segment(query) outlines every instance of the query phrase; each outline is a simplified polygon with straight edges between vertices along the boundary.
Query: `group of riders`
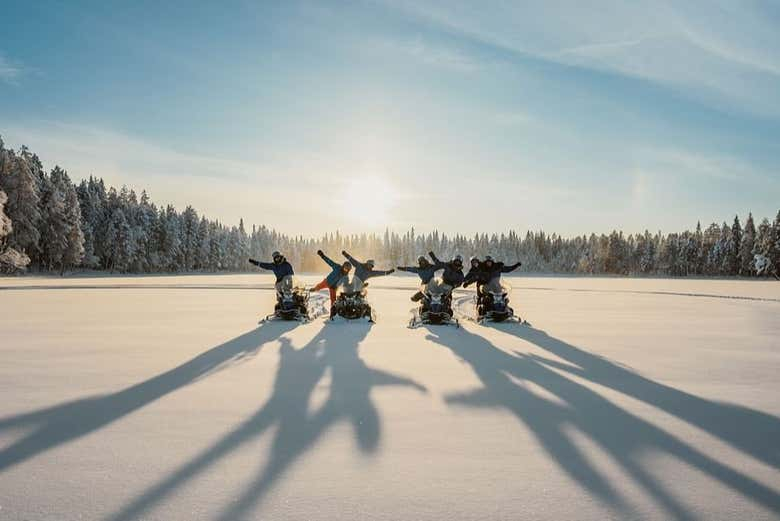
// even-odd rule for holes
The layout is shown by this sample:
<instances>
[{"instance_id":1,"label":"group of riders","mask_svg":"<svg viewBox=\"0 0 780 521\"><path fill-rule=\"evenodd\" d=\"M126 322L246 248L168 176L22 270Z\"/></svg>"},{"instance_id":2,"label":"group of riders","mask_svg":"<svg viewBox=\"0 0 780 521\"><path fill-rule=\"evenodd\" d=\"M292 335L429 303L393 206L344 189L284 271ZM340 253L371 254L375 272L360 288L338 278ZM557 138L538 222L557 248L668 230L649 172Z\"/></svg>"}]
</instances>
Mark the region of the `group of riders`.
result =
<instances>
[{"instance_id":1,"label":"group of riders","mask_svg":"<svg viewBox=\"0 0 780 521\"><path fill-rule=\"evenodd\" d=\"M397 270L417 274L422 284L421 289L411 297L411 301L420 303L419 314L421 322L446 322L453 319L452 301L451 293L456 288L477 284L477 313L479 318L489 316L501 299L505 307L497 306L498 317L502 319L512 315L512 310L508 306L508 292L501 282L501 274L517 270L523 263L507 264L495 260L489 255L483 258L471 257L469 271L465 273L462 255L455 255L450 261L442 261L433 252L429 252L430 259L421 255L416 266L402 266L385 270L375 269L375 262L371 259L362 262L345 251L341 252L346 260L340 263L327 256L321 249L317 253L332 270L323 280L308 290L304 288L294 280L294 268L278 250L272 253L272 262L262 262L249 258L250 264L272 271L276 278L277 302L274 315L278 318L299 318L307 315L308 293L328 289L330 297L330 318L340 315L350 318L366 317L373 321L372 311L364 299L369 279L390 274ZM441 270L441 276L435 276Z\"/></svg>"}]
</instances>

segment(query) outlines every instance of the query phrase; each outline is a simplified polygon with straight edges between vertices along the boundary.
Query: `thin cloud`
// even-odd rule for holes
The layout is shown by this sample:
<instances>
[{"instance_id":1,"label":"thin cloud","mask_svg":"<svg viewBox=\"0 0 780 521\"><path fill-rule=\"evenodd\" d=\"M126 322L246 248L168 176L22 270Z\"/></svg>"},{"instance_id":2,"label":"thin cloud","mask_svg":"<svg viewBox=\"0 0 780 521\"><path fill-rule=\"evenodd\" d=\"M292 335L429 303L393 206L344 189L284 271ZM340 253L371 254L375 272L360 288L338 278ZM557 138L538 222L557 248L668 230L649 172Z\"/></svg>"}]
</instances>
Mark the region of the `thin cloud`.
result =
<instances>
[{"instance_id":1,"label":"thin cloud","mask_svg":"<svg viewBox=\"0 0 780 521\"><path fill-rule=\"evenodd\" d=\"M0 53L0 81L9 84L14 85L18 84L18 81L24 73L24 68L6 58L4 54Z\"/></svg>"},{"instance_id":2,"label":"thin cloud","mask_svg":"<svg viewBox=\"0 0 780 521\"><path fill-rule=\"evenodd\" d=\"M417 22L464 41L490 48L499 56L514 53L520 58L526 57L629 77L685 91L692 97L718 108L726 107L762 116L780 115L779 81L780 73L780 39L771 21L749 5L739 4L738 8L714 2L693 5L676 3L648 3L606 4L601 8L588 4L559 7L548 3L487 5L452 2L445 9L439 4L422 0L417 2L385 3Z\"/></svg>"}]
</instances>

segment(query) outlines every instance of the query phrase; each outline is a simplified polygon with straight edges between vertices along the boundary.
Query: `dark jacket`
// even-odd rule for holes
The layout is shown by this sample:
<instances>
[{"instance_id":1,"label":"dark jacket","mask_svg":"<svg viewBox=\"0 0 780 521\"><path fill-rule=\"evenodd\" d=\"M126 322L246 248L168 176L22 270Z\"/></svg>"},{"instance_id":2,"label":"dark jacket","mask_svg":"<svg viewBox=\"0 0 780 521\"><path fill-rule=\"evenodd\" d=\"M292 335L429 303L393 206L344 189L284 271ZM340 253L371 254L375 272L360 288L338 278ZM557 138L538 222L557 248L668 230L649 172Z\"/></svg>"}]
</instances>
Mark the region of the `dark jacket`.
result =
<instances>
[{"instance_id":1,"label":"dark jacket","mask_svg":"<svg viewBox=\"0 0 780 521\"><path fill-rule=\"evenodd\" d=\"M430 265L424 268L422 267L409 266L405 267L399 266L397 270L404 271L418 274L423 284L427 284L434 276L436 271L441 268L436 268L434 265Z\"/></svg>"},{"instance_id":2,"label":"dark jacket","mask_svg":"<svg viewBox=\"0 0 780 521\"><path fill-rule=\"evenodd\" d=\"M442 279L444 283L456 288L463 284L465 278L462 269L457 267L451 262L443 262L438 259L433 252L429 252L430 257L434 262L434 266L436 270L443 269Z\"/></svg>"},{"instance_id":3,"label":"dark jacket","mask_svg":"<svg viewBox=\"0 0 780 521\"><path fill-rule=\"evenodd\" d=\"M342 254L348 259L355 269L354 276L365 282L368 279L374 277L387 275L394 272L394 269L386 270L378 270L370 269L366 264L359 261L343 250Z\"/></svg>"},{"instance_id":4,"label":"dark jacket","mask_svg":"<svg viewBox=\"0 0 780 521\"><path fill-rule=\"evenodd\" d=\"M326 281L329 287L334 288L340 280L344 275L341 264L337 263L325 255L324 253L318 252L318 254L332 269L331 273L326 276Z\"/></svg>"},{"instance_id":5,"label":"dark jacket","mask_svg":"<svg viewBox=\"0 0 780 521\"><path fill-rule=\"evenodd\" d=\"M286 260L278 264L271 262L260 262L253 259L249 259L250 263L261 268L272 271L276 277L276 283L280 282L283 278L289 275L294 275L294 270L290 263Z\"/></svg>"},{"instance_id":6,"label":"dark jacket","mask_svg":"<svg viewBox=\"0 0 780 521\"><path fill-rule=\"evenodd\" d=\"M466 287L475 282L480 286L486 284L503 273L508 273L520 267L523 263L519 262L515 264L507 266L502 262L493 262L493 266L488 269L483 260L476 269L472 267L466 276L463 286Z\"/></svg>"}]
</instances>

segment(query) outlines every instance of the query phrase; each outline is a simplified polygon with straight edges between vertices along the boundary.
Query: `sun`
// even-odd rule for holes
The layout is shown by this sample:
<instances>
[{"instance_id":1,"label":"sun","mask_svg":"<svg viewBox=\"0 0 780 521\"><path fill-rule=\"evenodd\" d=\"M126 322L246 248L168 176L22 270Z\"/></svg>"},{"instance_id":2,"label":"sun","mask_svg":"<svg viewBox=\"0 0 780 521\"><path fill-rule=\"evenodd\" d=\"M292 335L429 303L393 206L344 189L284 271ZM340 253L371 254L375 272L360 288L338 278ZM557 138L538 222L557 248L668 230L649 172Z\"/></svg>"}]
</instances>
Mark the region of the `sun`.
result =
<instances>
[{"instance_id":1,"label":"sun","mask_svg":"<svg viewBox=\"0 0 780 521\"><path fill-rule=\"evenodd\" d=\"M399 201L400 195L394 186L387 179L378 176L355 177L348 181L345 187L341 204L346 217L355 222L375 226L389 223L392 211Z\"/></svg>"}]
</instances>

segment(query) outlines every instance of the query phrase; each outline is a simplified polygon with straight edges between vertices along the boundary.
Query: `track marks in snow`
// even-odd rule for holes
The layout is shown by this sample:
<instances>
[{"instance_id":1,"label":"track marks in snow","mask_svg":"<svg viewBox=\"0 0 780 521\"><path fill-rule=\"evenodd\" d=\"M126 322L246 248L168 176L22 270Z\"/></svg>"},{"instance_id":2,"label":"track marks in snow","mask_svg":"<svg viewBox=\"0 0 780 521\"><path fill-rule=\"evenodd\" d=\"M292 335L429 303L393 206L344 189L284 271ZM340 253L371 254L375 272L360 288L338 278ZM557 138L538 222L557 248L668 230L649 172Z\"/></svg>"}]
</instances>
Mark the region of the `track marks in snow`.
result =
<instances>
[{"instance_id":1,"label":"track marks in snow","mask_svg":"<svg viewBox=\"0 0 780 521\"><path fill-rule=\"evenodd\" d=\"M135 289L186 290L252 290L269 291L274 290L273 284L120 284L49 284L47 285L8 285L0 286L0 291L66 290L106 290ZM762 302L780 303L780 298L693 292L681 292L657 290L592 289L594 288L561 288L538 286L513 286L513 290L531 291L568 292L581 293L651 295L736 300ZM369 288L375 290L414 291L414 287L404 286L376 285ZM466 301L474 301L474 293L456 289L455 294L459 293L466 297Z\"/></svg>"}]
</instances>

